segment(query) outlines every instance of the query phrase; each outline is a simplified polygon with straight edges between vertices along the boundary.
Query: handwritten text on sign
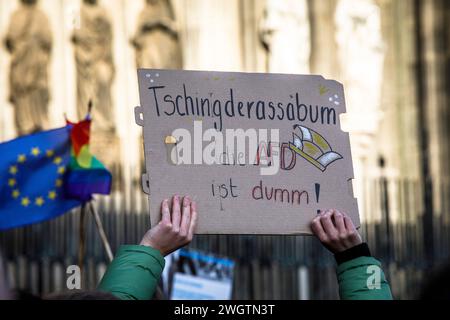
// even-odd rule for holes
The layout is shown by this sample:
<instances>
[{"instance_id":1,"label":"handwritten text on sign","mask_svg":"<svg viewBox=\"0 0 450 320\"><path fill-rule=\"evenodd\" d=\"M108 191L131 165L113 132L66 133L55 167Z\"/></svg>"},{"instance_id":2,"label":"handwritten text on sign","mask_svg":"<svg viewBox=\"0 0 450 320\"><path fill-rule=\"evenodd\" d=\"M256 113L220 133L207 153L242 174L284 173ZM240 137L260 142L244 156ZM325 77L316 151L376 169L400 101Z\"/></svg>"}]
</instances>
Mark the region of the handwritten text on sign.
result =
<instances>
[{"instance_id":1,"label":"handwritten text on sign","mask_svg":"<svg viewBox=\"0 0 450 320\"><path fill-rule=\"evenodd\" d=\"M339 83L315 76L208 72L141 69L139 73L141 107L136 107L136 122L144 127L144 137L146 168L146 190L149 194L152 225L160 220L160 201L176 193L182 195L188 194L197 199L201 210L197 233L285 234L309 233L309 223L319 209L337 208L348 213L355 221L359 221L356 201L353 197L351 187L353 172L348 134L341 131L339 116L345 112L344 90Z\"/></svg>"}]
</instances>

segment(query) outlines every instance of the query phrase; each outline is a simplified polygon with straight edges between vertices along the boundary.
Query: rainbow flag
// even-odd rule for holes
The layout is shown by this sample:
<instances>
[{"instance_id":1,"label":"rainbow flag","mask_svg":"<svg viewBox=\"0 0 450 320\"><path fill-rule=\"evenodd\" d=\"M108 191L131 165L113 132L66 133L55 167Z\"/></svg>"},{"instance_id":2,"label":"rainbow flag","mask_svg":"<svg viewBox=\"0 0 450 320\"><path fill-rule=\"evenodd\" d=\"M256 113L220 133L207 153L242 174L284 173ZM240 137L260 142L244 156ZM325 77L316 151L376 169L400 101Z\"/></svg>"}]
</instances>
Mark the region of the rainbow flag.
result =
<instances>
[{"instance_id":1,"label":"rainbow flag","mask_svg":"<svg viewBox=\"0 0 450 320\"><path fill-rule=\"evenodd\" d=\"M66 179L66 190L67 196L78 199L83 202L91 201L93 194L109 194L111 190L112 175L103 165L100 161L91 154L89 148L90 132L91 120L89 115L85 120L77 123L72 123L67 120L67 126L72 129L70 134L71 146L70 161L68 167L68 171Z\"/></svg>"},{"instance_id":2,"label":"rainbow flag","mask_svg":"<svg viewBox=\"0 0 450 320\"><path fill-rule=\"evenodd\" d=\"M79 123L68 123L64 127L23 136L0 144L0 230L6 230L31 224L51 219L70 211L91 199L93 193L104 194L110 194L112 176L96 158L92 156L89 150L89 137L91 121L89 117Z\"/></svg>"}]
</instances>

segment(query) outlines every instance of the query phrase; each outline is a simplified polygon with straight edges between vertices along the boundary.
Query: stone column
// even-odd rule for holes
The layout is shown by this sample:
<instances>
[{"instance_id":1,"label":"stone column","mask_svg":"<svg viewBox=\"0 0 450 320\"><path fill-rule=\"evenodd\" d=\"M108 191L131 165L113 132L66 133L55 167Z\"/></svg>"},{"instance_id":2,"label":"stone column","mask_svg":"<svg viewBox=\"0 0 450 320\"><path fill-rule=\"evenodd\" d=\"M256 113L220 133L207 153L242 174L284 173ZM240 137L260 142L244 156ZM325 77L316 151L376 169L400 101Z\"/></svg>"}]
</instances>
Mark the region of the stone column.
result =
<instances>
[{"instance_id":1,"label":"stone column","mask_svg":"<svg viewBox=\"0 0 450 320\"><path fill-rule=\"evenodd\" d=\"M380 108L381 90L383 78L383 64L385 55L384 44L381 29L381 12L377 4L372 0L363 0L355 2L351 0L338 0L334 17L336 49L336 57L339 64L337 80L343 83L345 89L347 114L341 118L343 130L350 132L355 180L355 195L358 199L362 219L374 218L381 219L381 217L374 217L376 204L372 203L366 212L366 200L363 193L365 180L370 176L371 171L370 161L377 158L377 148L375 140L382 115ZM327 53L332 57L334 52ZM323 55L321 59L327 59Z\"/></svg>"},{"instance_id":2,"label":"stone column","mask_svg":"<svg viewBox=\"0 0 450 320\"><path fill-rule=\"evenodd\" d=\"M421 44L417 49L418 68L420 72L418 80L422 86L420 103L422 107L421 132L424 136L423 147L423 159L428 162L428 167L423 167L424 180L430 183L425 185L425 194L427 203L425 214L434 221L427 221L430 225L434 222L436 236L442 226L450 224L450 207L448 199L450 198L450 163L449 159L450 153L450 106L449 101L450 74L450 2L442 0L430 0L417 2L418 20L419 18L422 26L418 32ZM433 211L431 217L429 211Z\"/></svg>"}]
</instances>

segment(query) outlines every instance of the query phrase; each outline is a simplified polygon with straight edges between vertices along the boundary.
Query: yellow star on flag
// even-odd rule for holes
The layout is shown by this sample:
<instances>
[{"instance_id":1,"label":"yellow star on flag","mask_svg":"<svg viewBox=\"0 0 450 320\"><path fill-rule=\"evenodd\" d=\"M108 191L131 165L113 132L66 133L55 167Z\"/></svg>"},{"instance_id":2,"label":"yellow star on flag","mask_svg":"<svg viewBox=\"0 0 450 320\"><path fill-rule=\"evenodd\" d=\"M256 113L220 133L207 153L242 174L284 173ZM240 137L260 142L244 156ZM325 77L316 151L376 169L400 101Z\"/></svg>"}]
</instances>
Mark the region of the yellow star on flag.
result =
<instances>
[{"instance_id":1,"label":"yellow star on flag","mask_svg":"<svg viewBox=\"0 0 450 320\"><path fill-rule=\"evenodd\" d=\"M66 169L65 166L62 166L58 167L58 174L64 174Z\"/></svg>"},{"instance_id":2,"label":"yellow star on flag","mask_svg":"<svg viewBox=\"0 0 450 320\"><path fill-rule=\"evenodd\" d=\"M62 162L62 158L60 157L56 157L53 162L57 165L58 165Z\"/></svg>"},{"instance_id":3,"label":"yellow star on flag","mask_svg":"<svg viewBox=\"0 0 450 320\"><path fill-rule=\"evenodd\" d=\"M8 184L10 187L14 187L15 186L17 182L16 179L12 178L8 180Z\"/></svg>"},{"instance_id":4,"label":"yellow star on flag","mask_svg":"<svg viewBox=\"0 0 450 320\"><path fill-rule=\"evenodd\" d=\"M57 179L55 183L56 188L57 187L61 187L63 185L63 181L61 179Z\"/></svg>"},{"instance_id":5,"label":"yellow star on flag","mask_svg":"<svg viewBox=\"0 0 450 320\"><path fill-rule=\"evenodd\" d=\"M17 166L13 165L15 166L11 166L9 170L9 173L13 175L15 175L18 171L18 170Z\"/></svg>"},{"instance_id":6,"label":"yellow star on flag","mask_svg":"<svg viewBox=\"0 0 450 320\"><path fill-rule=\"evenodd\" d=\"M49 191L48 194L48 198L51 200L55 200L57 196L57 193L54 191Z\"/></svg>"},{"instance_id":7,"label":"yellow star on flag","mask_svg":"<svg viewBox=\"0 0 450 320\"><path fill-rule=\"evenodd\" d=\"M48 157L52 157L54 155L54 151L52 150L47 150L46 153L47 158Z\"/></svg>"},{"instance_id":8,"label":"yellow star on flag","mask_svg":"<svg viewBox=\"0 0 450 320\"><path fill-rule=\"evenodd\" d=\"M41 206L45 203L44 199L41 197L39 197L35 199L35 204L40 207Z\"/></svg>"},{"instance_id":9,"label":"yellow star on flag","mask_svg":"<svg viewBox=\"0 0 450 320\"><path fill-rule=\"evenodd\" d=\"M33 149L32 147L31 154L36 157L40 154L40 149L38 147L34 147Z\"/></svg>"},{"instance_id":10,"label":"yellow star on flag","mask_svg":"<svg viewBox=\"0 0 450 320\"><path fill-rule=\"evenodd\" d=\"M12 197L15 199L17 199L20 195L19 189L18 191L17 189L12 192Z\"/></svg>"},{"instance_id":11,"label":"yellow star on flag","mask_svg":"<svg viewBox=\"0 0 450 320\"><path fill-rule=\"evenodd\" d=\"M21 204L21 205L25 207L29 206L30 202L29 198L28 197L24 197L23 199L22 197Z\"/></svg>"},{"instance_id":12,"label":"yellow star on flag","mask_svg":"<svg viewBox=\"0 0 450 320\"><path fill-rule=\"evenodd\" d=\"M18 162L20 163L24 163L26 160L26 156L23 154L22 154L18 156Z\"/></svg>"}]
</instances>

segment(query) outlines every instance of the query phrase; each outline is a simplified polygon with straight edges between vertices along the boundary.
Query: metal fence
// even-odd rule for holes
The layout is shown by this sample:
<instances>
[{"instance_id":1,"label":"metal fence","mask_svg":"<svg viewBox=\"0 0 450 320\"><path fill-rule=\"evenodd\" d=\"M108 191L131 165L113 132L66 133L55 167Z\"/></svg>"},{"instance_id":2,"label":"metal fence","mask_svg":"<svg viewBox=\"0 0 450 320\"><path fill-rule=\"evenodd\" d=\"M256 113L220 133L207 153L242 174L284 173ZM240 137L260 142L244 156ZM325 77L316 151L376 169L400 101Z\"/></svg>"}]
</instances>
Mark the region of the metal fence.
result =
<instances>
[{"instance_id":1,"label":"metal fence","mask_svg":"<svg viewBox=\"0 0 450 320\"><path fill-rule=\"evenodd\" d=\"M233 299L335 299L339 297L333 257L314 237L296 236L198 235L189 248L230 257L236 261ZM424 231L422 221L421 206L416 203L421 194L416 181L387 181L383 179L367 181L364 199L364 211L368 214L381 216L380 220L362 223L361 232L368 243L374 256L381 260L395 297L399 299L409 299L417 297L426 273L434 266L441 264L450 257L450 241L448 212L442 212L434 218L434 244L432 259L424 253L430 248L424 248ZM79 210L74 211L51 221L7 232L0 234L0 245L7 262L6 270L11 286L38 294L66 290L66 267L77 263L79 224ZM132 194L136 197L131 202L134 209L125 208L125 201L119 196L101 200L96 204L114 252L122 244L136 244L149 227L149 218L147 214L147 201L140 191ZM83 289L94 289L107 265L107 260L92 217L88 214L86 224L86 256L83 275ZM398 218L392 217L393 207Z\"/></svg>"}]
</instances>

